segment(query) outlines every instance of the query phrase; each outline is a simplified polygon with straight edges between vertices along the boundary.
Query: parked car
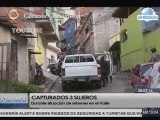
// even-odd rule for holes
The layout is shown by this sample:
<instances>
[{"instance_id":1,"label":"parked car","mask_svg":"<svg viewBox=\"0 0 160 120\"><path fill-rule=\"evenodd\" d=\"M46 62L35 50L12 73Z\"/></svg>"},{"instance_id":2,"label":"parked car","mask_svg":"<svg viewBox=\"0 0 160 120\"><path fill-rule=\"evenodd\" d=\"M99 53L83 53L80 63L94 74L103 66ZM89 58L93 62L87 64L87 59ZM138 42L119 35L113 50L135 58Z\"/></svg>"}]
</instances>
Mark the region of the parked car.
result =
<instances>
[{"instance_id":1,"label":"parked car","mask_svg":"<svg viewBox=\"0 0 160 120\"><path fill-rule=\"evenodd\" d=\"M49 64L47 68L48 73L50 70L51 73L55 75L59 75L58 66L58 64L56 63L51 63L53 64Z\"/></svg>"},{"instance_id":2,"label":"parked car","mask_svg":"<svg viewBox=\"0 0 160 120\"><path fill-rule=\"evenodd\" d=\"M139 64L133 69L131 77L132 78L132 82L131 83L134 88L147 88L148 86L149 79L153 68L153 66L155 62L149 62L147 63Z\"/></svg>"},{"instance_id":3,"label":"parked car","mask_svg":"<svg viewBox=\"0 0 160 120\"><path fill-rule=\"evenodd\" d=\"M156 88L160 88L160 62L156 62L158 63L155 63L151 72L150 78L148 83L148 87L153 89Z\"/></svg>"},{"instance_id":4,"label":"parked car","mask_svg":"<svg viewBox=\"0 0 160 120\"><path fill-rule=\"evenodd\" d=\"M69 90L71 85L75 83L84 82L84 83L88 82L93 83L95 84L97 88L101 88L101 84L102 84L101 78L100 65L98 65L93 55L89 54L76 54L74 55L69 55L65 57L62 63L62 86L63 90Z\"/></svg>"}]
</instances>

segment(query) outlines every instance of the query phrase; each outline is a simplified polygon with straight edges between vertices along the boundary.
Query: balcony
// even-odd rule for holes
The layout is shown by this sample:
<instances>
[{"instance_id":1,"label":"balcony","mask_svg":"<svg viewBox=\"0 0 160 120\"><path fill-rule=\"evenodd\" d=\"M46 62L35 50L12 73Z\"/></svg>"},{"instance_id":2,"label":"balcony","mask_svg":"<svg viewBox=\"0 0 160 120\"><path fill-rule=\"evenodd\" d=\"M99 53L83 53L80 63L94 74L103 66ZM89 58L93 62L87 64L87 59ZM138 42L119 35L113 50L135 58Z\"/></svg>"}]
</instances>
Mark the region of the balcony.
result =
<instances>
[{"instance_id":1,"label":"balcony","mask_svg":"<svg viewBox=\"0 0 160 120\"><path fill-rule=\"evenodd\" d=\"M53 29L52 20L50 19L46 20L36 20L35 22L37 26L38 24L38 27L43 28L43 31L46 31L41 34L46 37L48 42L57 42L58 41L58 37L56 33L54 27Z\"/></svg>"},{"instance_id":2,"label":"balcony","mask_svg":"<svg viewBox=\"0 0 160 120\"><path fill-rule=\"evenodd\" d=\"M84 47L85 45L93 34L94 32L93 31L89 31L85 38L83 42L82 41L80 45L82 49L83 45Z\"/></svg>"},{"instance_id":3,"label":"balcony","mask_svg":"<svg viewBox=\"0 0 160 120\"><path fill-rule=\"evenodd\" d=\"M81 33L86 27L88 23L91 16L92 16L92 12L90 12L86 18L85 21L82 25L82 27L81 27L79 32Z\"/></svg>"}]
</instances>

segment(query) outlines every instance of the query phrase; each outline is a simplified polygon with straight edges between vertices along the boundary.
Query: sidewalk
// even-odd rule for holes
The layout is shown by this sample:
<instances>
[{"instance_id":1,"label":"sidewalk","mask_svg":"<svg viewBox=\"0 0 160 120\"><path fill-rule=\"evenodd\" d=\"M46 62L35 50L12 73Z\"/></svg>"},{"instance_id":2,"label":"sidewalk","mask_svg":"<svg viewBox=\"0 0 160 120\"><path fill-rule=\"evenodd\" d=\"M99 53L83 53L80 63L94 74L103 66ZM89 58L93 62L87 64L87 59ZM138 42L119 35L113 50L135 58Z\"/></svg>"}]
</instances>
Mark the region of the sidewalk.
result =
<instances>
[{"instance_id":1,"label":"sidewalk","mask_svg":"<svg viewBox=\"0 0 160 120\"><path fill-rule=\"evenodd\" d=\"M56 80L60 77L55 75L54 75L46 71L43 71L44 76L46 77L46 80L45 84L44 84L38 87L42 87L40 88L44 89L44 93L45 93L49 92L52 87L56 82Z\"/></svg>"}]
</instances>

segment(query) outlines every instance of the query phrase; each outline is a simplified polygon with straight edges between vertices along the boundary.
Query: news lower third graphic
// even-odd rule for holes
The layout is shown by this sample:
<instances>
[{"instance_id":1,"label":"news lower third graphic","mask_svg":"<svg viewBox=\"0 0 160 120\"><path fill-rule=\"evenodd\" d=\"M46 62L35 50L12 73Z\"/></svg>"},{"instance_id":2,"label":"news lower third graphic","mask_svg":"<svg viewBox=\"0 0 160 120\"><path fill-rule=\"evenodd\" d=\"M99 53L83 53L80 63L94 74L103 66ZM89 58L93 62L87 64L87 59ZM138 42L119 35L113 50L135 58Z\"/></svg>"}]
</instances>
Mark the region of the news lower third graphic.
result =
<instances>
[{"instance_id":1,"label":"news lower third graphic","mask_svg":"<svg viewBox=\"0 0 160 120\"><path fill-rule=\"evenodd\" d=\"M160 108L145 108L147 109L142 109L142 115L143 117L156 116L160 116Z\"/></svg>"},{"instance_id":2,"label":"news lower third graphic","mask_svg":"<svg viewBox=\"0 0 160 120\"><path fill-rule=\"evenodd\" d=\"M82 117L142 117L142 109L23 109L23 111L19 109L0 109L0 117L18 117L50 117Z\"/></svg>"},{"instance_id":3,"label":"news lower third graphic","mask_svg":"<svg viewBox=\"0 0 160 120\"><path fill-rule=\"evenodd\" d=\"M6 94L0 94L0 110L2 108L11 109L26 108L30 107L28 105L28 94L20 94L22 93L18 94L20 93L13 94L9 93L9 94L4 93Z\"/></svg>"},{"instance_id":4,"label":"news lower third graphic","mask_svg":"<svg viewBox=\"0 0 160 120\"><path fill-rule=\"evenodd\" d=\"M160 108L160 101L159 103L160 98L159 93L135 93L129 94L131 93L113 94L110 93L106 94L102 93L92 94L83 94L85 93L71 94L49 93L31 93L29 96L29 104L30 108L51 109L75 109L109 109L113 108L115 109L120 108L127 109L134 108L134 109L150 107L148 108Z\"/></svg>"},{"instance_id":5,"label":"news lower third graphic","mask_svg":"<svg viewBox=\"0 0 160 120\"><path fill-rule=\"evenodd\" d=\"M160 101L159 103L160 98L159 93L134 93L130 94L128 93L118 94L114 94L110 93L106 94L101 93L91 94L78 93L74 94L75 93L69 94L70 93L63 94L57 93L29 93L31 94L19 93L14 94L8 93L4 93L6 94L0 94L0 117L7 116L14 117L18 116L18 117L22 116L29 117L36 117L59 116L72 116L79 117L77 116L96 117L102 116L107 117L139 117L160 116Z\"/></svg>"}]
</instances>

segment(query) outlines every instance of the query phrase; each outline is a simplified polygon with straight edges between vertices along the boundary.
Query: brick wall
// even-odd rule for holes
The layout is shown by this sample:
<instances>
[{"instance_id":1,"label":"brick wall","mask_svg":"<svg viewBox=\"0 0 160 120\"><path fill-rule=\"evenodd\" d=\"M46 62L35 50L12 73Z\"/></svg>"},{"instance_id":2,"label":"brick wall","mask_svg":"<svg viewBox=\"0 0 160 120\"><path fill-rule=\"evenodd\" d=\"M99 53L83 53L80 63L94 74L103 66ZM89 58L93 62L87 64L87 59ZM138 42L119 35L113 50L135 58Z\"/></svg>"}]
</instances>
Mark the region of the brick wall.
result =
<instances>
[{"instance_id":1,"label":"brick wall","mask_svg":"<svg viewBox=\"0 0 160 120\"><path fill-rule=\"evenodd\" d=\"M94 16L95 25L94 26L94 47L95 47L94 51L97 52L104 52L107 48L108 50L109 44L107 40L107 39L113 35L118 32L119 24L117 17L116 19L112 17L111 18L111 14L114 10L114 8L112 7L106 7L103 9L98 9L93 12ZM103 16L107 16L108 17L103 17Z\"/></svg>"}]
</instances>

